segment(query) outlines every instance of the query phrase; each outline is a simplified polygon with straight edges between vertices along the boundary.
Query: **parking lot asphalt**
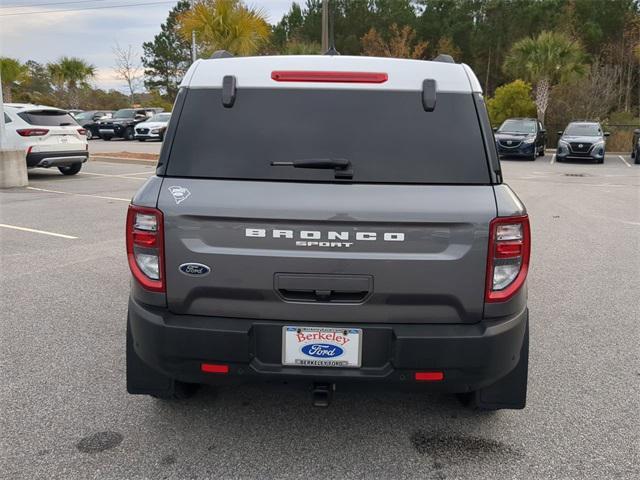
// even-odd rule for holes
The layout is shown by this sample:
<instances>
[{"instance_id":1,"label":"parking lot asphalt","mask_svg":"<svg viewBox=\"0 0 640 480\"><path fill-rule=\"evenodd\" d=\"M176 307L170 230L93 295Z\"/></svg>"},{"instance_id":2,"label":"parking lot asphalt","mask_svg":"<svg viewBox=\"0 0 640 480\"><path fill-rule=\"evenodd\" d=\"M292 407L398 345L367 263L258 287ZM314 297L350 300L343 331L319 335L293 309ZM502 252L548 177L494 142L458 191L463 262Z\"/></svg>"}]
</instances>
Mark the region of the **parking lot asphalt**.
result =
<instances>
[{"instance_id":1,"label":"parking lot asphalt","mask_svg":"<svg viewBox=\"0 0 640 480\"><path fill-rule=\"evenodd\" d=\"M111 155L121 152L142 153L159 154L162 143L159 141L153 140L149 140L142 142L136 140L132 141L128 141L123 139L113 139L109 141L105 141L101 139L96 139L88 142L90 155L104 154Z\"/></svg>"},{"instance_id":2,"label":"parking lot asphalt","mask_svg":"<svg viewBox=\"0 0 640 480\"><path fill-rule=\"evenodd\" d=\"M502 161L506 180L526 203L531 218L533 247L529 286L531 318L531 350L528 406L525 410L478 413L466 410L450 395L389 391L351 387L338 390L329 409L312 408L308 391L291 385L241 386L204 390L188 401L167 402L125 393L125 320L129 281L124 242L124 219L129 198L153 171L153 166L89 162L77 177L64 177L55 170L31 170L29 188L0 191L0 329L0 479L372 478L495 479L509 478L560 479L639 478L640 422L640 166L630 164L628 157L608 156L604 165L558 164L549 155L534 162Z\"/></svg>"}]
</instances>

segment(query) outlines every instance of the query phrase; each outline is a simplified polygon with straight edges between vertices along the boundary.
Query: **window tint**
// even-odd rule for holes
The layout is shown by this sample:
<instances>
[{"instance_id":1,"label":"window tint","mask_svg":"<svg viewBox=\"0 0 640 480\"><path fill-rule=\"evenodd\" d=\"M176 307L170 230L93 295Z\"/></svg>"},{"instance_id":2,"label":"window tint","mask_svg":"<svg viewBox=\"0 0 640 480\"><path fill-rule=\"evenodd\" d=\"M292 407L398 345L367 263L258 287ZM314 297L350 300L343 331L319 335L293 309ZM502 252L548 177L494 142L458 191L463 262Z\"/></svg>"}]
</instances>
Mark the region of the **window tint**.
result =
<instances>
[{"instance_id":1,"label":"window tint","mask_svg":"<svg viewBox=\"0 0 640 480\"><path fill-rule=\"evenodd\" d=\"M602 132L598 124L569 124L564 133L565 135L574 136L602 136Z\"/></svg>"},{"instance_id":2,"label":"window tint","mask_svg":"<svg viewBox=\"0 0 640 480\"><path fill-rule=\"evenodd\" d=\"M170 176L264 180L282 180L335 182L334 171L271 166L271 161L283 162L305 159L348 159L353 166L353 183L462 183L469 184L490 183L486 153L472 95L456 93L438 93L436 109L427 113L423 107L420 92L357 90L252 89L238 89L233 108L223 108L221 89L195 89L187 91L185 103L176 128L165 173Z\"/></svg>"},{"instance_id":3,"label":"window tint","mask_svg":"<svg viewBox=\"0 0 640 480\"><path fill-rule=\"evenodd\" d=\"M506 120L499 128L498 132L503 133L536 133L536 122L531 120Z\"/></svg>"},{"instance_id":4,"label":"window tint","mask_svg":"<svg viewBox=\"0 0 640 480\"><path fill-rule=\"evenodd\" d=\"M56 126L77 125L76 120L67 112L59 110L42 110L38 111L21 112L17 114L30 125L45 126Z\"/></svg>"},{"instance_id":5,"label":"window tint","mask_svg":"<svg viewBox=\"0 0 640 480\"><path fill-rule=\"evenodd\" d=\"M136 112L134 109L123 109L116 111L114 115L113 114L113 118L133 118Z\"/></svg>"}]
</instances>

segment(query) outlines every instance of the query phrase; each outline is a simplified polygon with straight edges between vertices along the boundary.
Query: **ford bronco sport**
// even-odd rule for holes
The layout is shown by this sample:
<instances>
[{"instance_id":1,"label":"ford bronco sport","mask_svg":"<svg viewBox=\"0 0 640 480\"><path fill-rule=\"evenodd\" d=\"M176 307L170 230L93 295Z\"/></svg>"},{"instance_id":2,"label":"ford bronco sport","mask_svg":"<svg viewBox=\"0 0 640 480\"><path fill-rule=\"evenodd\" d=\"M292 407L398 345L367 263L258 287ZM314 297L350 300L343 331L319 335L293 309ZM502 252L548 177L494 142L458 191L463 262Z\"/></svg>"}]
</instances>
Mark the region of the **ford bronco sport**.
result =
<instances>
[{"instance_id":1,"label":"ford bronco sport","mask_svg":"<svg viewBox=\"0 0 640 480\"><path fill-rule=\"evenodd\" d=\"M404 385L456 393L478 409L524 408L526 396L528 356L528 317L526 280L530 251L530 230L526 209L504 181L478 79L468 67L444 57L431 61L339 56L276 56L197 60L182 81L155 173L135 195L129 208L126 229L128 259L132 275L127 334L127 385L129 393L176 399L190 394L198 384L269 380L301 380L313 386L313 404L326 406L336 385L345 382L381 382L392 388Z\"/></svg>"}]
</instances>

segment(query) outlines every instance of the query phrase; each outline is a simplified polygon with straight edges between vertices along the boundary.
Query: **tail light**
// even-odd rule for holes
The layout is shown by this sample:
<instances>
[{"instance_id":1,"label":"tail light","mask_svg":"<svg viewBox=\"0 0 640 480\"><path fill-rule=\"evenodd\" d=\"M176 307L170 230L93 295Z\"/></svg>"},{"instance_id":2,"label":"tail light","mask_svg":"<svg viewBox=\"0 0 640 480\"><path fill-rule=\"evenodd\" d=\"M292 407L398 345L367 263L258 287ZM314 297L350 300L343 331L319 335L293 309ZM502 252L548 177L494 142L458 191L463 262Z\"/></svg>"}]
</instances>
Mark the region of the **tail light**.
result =
<instances>
[{"instance_id":1,"label":"tail light","mask_svg":"<svg viewBox=\"0 0 640 480\"><path fill-rule=\"evenodd\" d=\"M77 130L80 135L86 135L87 130L83 128L81 128Z\"/></svg>"},{"instance_id":2,"label":"tail light","mask_svg":"<svg viewBox=\"0 0 640 480\"><path fill-rule=\"evenodd\" d=\"M523 216L495 218L490 224L485 302L501 302L510 299L524 284L528 270L530 254L530 229L528 216Z\"/></svg>"},{"instance_id":3,"label":"tail light","mask_svg":"<svg viewBox=\"0 0 640 480\"><path fill-rule=\"evenodd\" d=\"M165 292L164 271L164 252L163 217L162 212L154 208L141 207L130 205L127 213L126 232L126 242L129 267L134 277L144 289L156 292Z\"/></svg>"},{"instance_id":4,"label":"tail light","mask_svg":"<svg viewBox=\"0 0 640 480\"><path fill-rule=\"evenodd\" d=\"M285 82L313 82L346 83L383 83L387 81L388 77L387 73L379 72L358 72L336 71L272 71L271 77L274 81Z\"/></svg>"},{"instance_id":5,"label":"tail light","mask_svg":"<svg viewBox=\"0 0 640 480\"><path fill-rule=\"evenodd\" d=\"M29 128L27 129L18 129L16 130L19 135L25 137L39 136L43 136L47 134L49 131L48 129L36 128Z\"/></svg>"}]
</instances>

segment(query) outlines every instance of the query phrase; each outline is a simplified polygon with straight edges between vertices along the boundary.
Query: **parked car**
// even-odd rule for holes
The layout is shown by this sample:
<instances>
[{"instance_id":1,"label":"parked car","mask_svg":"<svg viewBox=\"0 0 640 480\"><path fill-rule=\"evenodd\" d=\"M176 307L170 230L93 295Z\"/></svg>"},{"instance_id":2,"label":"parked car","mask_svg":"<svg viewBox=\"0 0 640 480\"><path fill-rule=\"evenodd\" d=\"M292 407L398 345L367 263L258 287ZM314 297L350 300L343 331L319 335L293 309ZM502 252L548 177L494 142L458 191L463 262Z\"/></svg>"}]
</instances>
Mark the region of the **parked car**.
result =
<instances>
[{"instance_id":1,"label":"parked car","mask_svg":"<svg viewBox=\"0 0 640 480\"><path fill-rule=\"evenodd\" d=\"M99 138L99 120L106 120L112 117L114 111L100 110L94 110L92 111L85 111L75 116L76 121L86 129L87 140Z\"/></svg>"},{"instance_id":2,"label":"parked car","mask_svg":"<svg viewBox=\"0 0 640 480\"><path fill-rule=\"evenodd\" d=\"M609 136L609 132L603 132L601 125L597 122L580 121L580 122L570 122L564 131L558 131L559 139L557 148L556 159L559 163L568 160L592 160L601 165L604 161L606 148L605 137Z\"/></svg>"},{"instance_id":3,"label":"parked car","mask_svg":"<svg viewBox=\"0 0 640 480\"><path fill-rule=\"evenodd\" d=\"M173 399L191 394L197 384L269 380L303 381L313 385L313 404L326 406L336 383L367 382L456 392L481 409L524 408L526 395L529 336L526 281L530 252L530 231L526 208L503 180L480 84L469 67L449 60L426 61L344 56L263 56L197 60L184 77L166 136L171 148L162 149L157 171L135 195L129 208L126 226L127 253L132 276L127 325L127 388L130 393Z\"/></svg>"},{"instance_id":4,"label":"parked car","mask_svg":"<svg viewBox=\"0 0 640 480\"><path fill-rule=\"evenodd\" d=\"M547 138L546 131L539 120L532 118L512 118L504 121L499 128L494 129L495 133L496 146L500 157L519 157L534 161L537 156L543 156L545 151Z\"/></svg>"},{"instance_id":5,"label":"parked car","mask_svg":"<svg viewBox=\"0 0 640 480\"><path fill-rule=\"evenodd\" d=\"M159 113L155 115L148 120L140 123L135 128L135 138L140 141L144 141L148 139L157 139L161 141L163 140L166 129L171 116L170 111L165 113Z\"/></svg>"},{"instance_id":6,"label":"parked car","mask_svg":"<svg viewBox=\"0 0 640 480\"><path fill-rule=\"evenodd\" d=\"M69 114L75 118L78 115L84 112L83 110L77 109L68 109L70 110L66 110Z\"/></svg>"},{"instance_id":7,"label":"parked car","mask_svg":"<svg viewBox=\"0 0 640 480\"><path fill-rule=\"evenodd\" d=\"M135 137L135 126L140 123L147 120L157 113L159 113L164 109L158 108L143 108L141 109L123 109L116 111L110 119L100 120L98 127L99 135L104 140L110 140L113 138L123 138L127 140L133 140Z\"/></svg>"},{"instance_id":8,"label":"parked car","mask_svg":"<svg viewBox=\"0 0 640 480\"><path fill-rule=\"evenodd\" d=\"M635 164L640 164L640 129L634 130L632 144L631 157L634 161Z\"/></svg>"},{"instance_id":9,"label":"parked car","mask_svg":"<svg viewBox=\"0 0 640 480\"><path fill-rule=\"evenodd\" d=\"M88 148L85 129L81 127L67 111L42 105L22 104L4 104L6 132L8 143L25 152L27 168L41 167L45 168L56 167L65 175L74 175L80 171L83 163L88 160Z\"/></svg>"}]
</instances>

